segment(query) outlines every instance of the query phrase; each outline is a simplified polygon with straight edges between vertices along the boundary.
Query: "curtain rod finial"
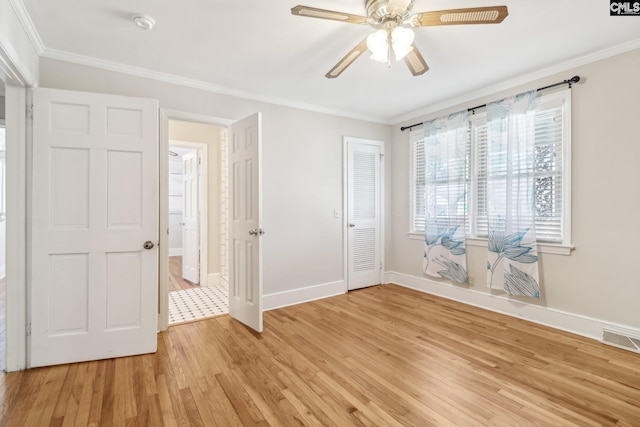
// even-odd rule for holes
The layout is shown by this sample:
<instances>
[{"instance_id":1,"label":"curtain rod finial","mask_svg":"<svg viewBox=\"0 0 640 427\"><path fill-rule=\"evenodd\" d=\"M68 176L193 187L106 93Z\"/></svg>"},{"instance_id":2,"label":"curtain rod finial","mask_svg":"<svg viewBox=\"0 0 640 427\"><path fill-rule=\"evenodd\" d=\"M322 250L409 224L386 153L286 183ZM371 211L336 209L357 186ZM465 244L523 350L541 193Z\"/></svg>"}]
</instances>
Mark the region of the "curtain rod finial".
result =
<instances>
[{"instance_id":1,"label":"curtain rod finial","mask_svg":"<svg viewBox=\"0 0 640 427\"><path fill-rule=\"evenodd\" d=\"M577 83L580 81L580 76L576 76L578 75L574 76L570 79L565 82L568 83L570 89L572 86L572 84Z\"/></svg>"}]
</instances>

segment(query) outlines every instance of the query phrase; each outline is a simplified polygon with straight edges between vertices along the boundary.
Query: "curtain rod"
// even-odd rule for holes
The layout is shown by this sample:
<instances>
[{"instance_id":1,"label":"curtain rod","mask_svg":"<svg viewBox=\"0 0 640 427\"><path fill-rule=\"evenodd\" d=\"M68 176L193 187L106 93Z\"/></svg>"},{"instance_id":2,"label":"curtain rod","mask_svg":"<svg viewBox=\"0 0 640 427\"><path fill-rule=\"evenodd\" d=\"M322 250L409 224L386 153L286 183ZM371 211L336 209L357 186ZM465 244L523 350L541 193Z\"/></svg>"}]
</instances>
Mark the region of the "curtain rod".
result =
<instances>
[{"instance_id":1,"label":"curtain rod","mask_svg":"<svg viewBox=\"0 0 640 427\"><path fill-rule=\"evenodd\" d=\"M542 91L548 89L565 84L568 84L569 88L571 88L572 84L580 82L580 77L576 75L571 78L567 80L536 89L536 92ZM399 130L404 131L408 129L412 129L414 127L422 125L424 123L418 123L408 126L401 127ZM486 107L487 104L483 104L475 107L469 108L466 110L473 112L477 109L481 108Z\"/></svg>"}]
</instances>

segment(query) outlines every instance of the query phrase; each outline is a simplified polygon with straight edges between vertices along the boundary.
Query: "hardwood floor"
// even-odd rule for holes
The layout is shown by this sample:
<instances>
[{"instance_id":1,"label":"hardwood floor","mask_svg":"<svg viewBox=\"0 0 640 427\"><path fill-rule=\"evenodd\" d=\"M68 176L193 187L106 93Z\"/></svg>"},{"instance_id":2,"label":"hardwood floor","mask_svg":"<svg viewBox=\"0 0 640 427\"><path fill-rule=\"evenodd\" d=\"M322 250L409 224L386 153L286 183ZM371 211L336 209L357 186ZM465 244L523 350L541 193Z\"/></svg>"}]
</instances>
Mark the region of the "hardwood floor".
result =
<instances>
[{"instance_id":1,"label":"hardwood floor","mask_svg":"<svg viewBox=\"0 0 640 427\"><path fill-rule=\"evenodd\" d=\"M192 289L197 286L186 280L182 278L182 256L170 256L169 259L168 292L188 289Z\"/></svg>"},{"instance_id":2,"label":"hardwood floor","mask_svg":"<svg viewBox=\"0 0 640 427\"><path fill-rule=\"evenodd\" d=\"M116 426L269 426L448 426L497 426L640 425L640 355L613 348L588 339L396 286L384 285L336 297L266 312L264 333L255 334L227 316L176 326L158 335L159 348L156 354L36 369L0 376L0 426L93 425Z\"/></svg>"}]
</instances>

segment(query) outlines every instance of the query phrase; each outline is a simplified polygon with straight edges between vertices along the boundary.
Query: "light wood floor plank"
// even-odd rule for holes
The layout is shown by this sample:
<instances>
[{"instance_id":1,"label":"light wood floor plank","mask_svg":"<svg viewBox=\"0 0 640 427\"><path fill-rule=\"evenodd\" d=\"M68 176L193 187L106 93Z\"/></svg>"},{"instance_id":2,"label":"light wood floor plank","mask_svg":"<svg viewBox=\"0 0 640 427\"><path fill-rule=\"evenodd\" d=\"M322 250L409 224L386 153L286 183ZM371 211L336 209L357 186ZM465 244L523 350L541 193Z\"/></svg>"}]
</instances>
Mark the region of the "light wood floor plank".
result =
<instances>
[{"instance_id":1,"label":"light wood floor plank","mask_svg":"<svg viewBox=\"0 0 640 427\"><path fill-rule=\"evenodd\" d=\"M226 316L172 327L158 336L158 350L155 354L36 369L0 375L0 426L168 426L396 426L640 426L640 356L578 336L393 285L385 285L265 313L265 331L258 335Z\"/></svg>"}]
</instances>

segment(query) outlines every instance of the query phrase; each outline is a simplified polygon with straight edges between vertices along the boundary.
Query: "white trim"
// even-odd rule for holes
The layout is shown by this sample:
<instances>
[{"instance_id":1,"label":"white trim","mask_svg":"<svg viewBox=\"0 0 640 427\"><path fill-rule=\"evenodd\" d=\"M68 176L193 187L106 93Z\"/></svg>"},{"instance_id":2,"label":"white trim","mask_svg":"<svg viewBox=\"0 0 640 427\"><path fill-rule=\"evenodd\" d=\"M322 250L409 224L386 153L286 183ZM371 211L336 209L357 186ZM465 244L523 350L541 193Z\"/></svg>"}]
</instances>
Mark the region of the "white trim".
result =
<instances>
[{"instance_id":1,"label":"white trim","mask_svg":"<svg viewBox=\"0 0 640 427\"><path fill-rule=\"evenodd\" d=\"M346 293L346 281L342 280L339 281L300 288L288 291L279 292L262 295L263 310L265 311L288 306L339 295Z\"/></svg>"},{"instance_id":2,"label":"white trim","mask_svg":"<svg viewBox=\"0 0 640 427\"><path fill-rule=\"evenodd\" d=\"M636 49L640 47L640 38L639 38L606 49L582 56L548 67L510 79L503 80L499 83L493 85L485 86L478 90L467 92L458 96L448 96L446 100L403 114L386 122L399 125L406 121L435 113L488 96L523 85L588 64Z\"/></svg>"},{"instance_id":3,"label":"white trim","mask_svg":"<svg viewBox=\"0 0 640 427\"><path fill-rule=\"evenodd\" d=\"M183 248L168 248L168 255L169 257L178 256L182 256L183 254Z\"/></svg>"},{"instance_id":4,"label":"white trim","mask_svg":"<svg viewBox=\"0 0 640 427\"><path fill-rule=\"evenodd\" d=\"M392 283L409 288L474 306L491 311L526 320L600 341L603 328L623 330L636 334L640 334L640 329L608 322L551 308L507 298L508 297L482 292L424 278L396 272L386 272L386 283Z\"/></svg>"},{"instance_id":5,"label":"white trim","mask_svg":"<svg viewBox=\"0 0 640 427\"><path fill-rule=\"evenodd\" d=\"M159 144L160 158L167 161L160 161L160 222L159 273L159 321L158 328L161 332L168 329L168 237L167 233L161 230L168 230L168 174L169 120L177 120L214 125L224 127L228 126L234 120L174 110L160 108L160 140ZM208 274L203 276L208 278ZM203 263L206 267L207 262ZM202 221L203 224L208 221Z\"/></svg>"},{"instance_id":6,"label":"white trim","mask_svg":"<svg viewBox=\"0 0 640 427\"><path fill-rule=\"evenodd\" d=\"M20 56L16 52L11 45L6 44L0 39L0 78L5 77L5 84L13 84L22 87L32 87L36 85L36 80L20 60Z\"/></svg>"},{"instance_id":7,"label":"white trim","mask_svg":"<svg viewBox=\"0 0 640 427\"><path fill-rule=\"evenodd\" d=\"M182 86L198 89L209 92L241 98L254 101L298 109L377 123L391 124L381 117L358 114L315 105L292 101L274 97L258 95L243 91L193 79L114 62L54 49L46 48L41 56L49 58L107 70L149 79Z\"/></svg>"},{"instance_id":8,"label":"white trim","mask_svg":"<svg viewBox=\"0 0 640 427\"><path fill-rule=\"evenodd\" d=\"M33 47L39 56L44 52L45 48L44 44L26 8L21 0L8 0L21 24Z\"/></svg>"},{"instance_id":9,"label":"white trim","mask_svg":"<svg viewBox=\"0 0 640 427\"><path fill-rule=\"evenodd\" d=\"M220 273L209 273L207 278L207 282L205 283L201 283L201 285L208 287L216 286L220 285L221 280L221 276Z\"/></svg>"},{"instance_id":10,"label":"white trim","mask_svg":"<svg viewBox=\"0 0 640 427\"><path fill-rule=\"evenodd\" d=\"M385 259L385 180L385 143L384 141L345 136L343 139L343 205L342 209L343 227L343 278L345 285L345 292L347 292L349 284L348 259L348 235L347 231L348 223L348 184L347 180L348 172L348 145L352 143L379 147L381 156L380 161L380 174L379 178L380 200L380 264L379 283L384 283Z\"/></svg>"},{"instance_id":11,"label":"white trim","mask_svg":"<svg viewBox=\"0 0 640 427\"><path fill-rule=\"evenodd\" d=\"M27 103L26 91L24 88L7 85L5 90L6 114L6 156L7 161L6 178L6 206L7 210L6 235L6 265L7 269L5 306L6 310L6 371L13 371L21 370L26 368L27 340L26 342L27 296L27 272L26 245L27 215L26 211L27 201L27 124L25 110Z\"/></svg>"}]
</instances>

